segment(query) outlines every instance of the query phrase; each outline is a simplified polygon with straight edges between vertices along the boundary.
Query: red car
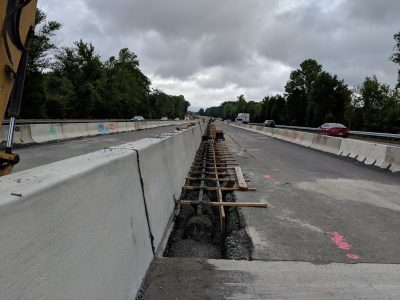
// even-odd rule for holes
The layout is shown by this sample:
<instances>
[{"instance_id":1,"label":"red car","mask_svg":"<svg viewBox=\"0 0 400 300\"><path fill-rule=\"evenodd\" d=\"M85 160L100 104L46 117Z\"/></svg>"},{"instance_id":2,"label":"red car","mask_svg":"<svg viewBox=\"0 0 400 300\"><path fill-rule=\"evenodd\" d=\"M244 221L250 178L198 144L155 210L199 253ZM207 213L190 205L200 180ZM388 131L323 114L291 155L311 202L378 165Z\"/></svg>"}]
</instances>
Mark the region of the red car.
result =
<instances>
[{"instance_id":1,"label":"red car","mask_svg":"<svg viewBox=\"0 0 400 300\"><path fill-rule=\"evenodd\" d=\"M343 137L345 138L349 136L349 129L345 126L343 124L337 123L324 123L324 124L317 128L316 130L317 134L322 134L332 136Z\"/></svg>"}]
</instances>

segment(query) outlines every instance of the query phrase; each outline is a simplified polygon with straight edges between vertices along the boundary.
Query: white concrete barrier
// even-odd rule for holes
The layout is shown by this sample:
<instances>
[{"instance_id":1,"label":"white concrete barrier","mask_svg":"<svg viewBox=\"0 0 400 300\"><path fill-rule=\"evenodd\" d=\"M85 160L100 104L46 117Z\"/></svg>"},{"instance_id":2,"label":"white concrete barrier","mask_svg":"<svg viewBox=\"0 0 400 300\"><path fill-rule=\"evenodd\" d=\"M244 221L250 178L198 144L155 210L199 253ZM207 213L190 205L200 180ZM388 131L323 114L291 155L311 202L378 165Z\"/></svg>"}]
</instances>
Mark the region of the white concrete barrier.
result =
<instances>
[{"instance_id":1,"label":"white concrete barrier","mask_svg":"<svg viewBox=\"0 0 400 300\"><path fill-rule=\"evenodd\" d=\"M62 128L63 134L67 139L81 137L90 136L87 123L62 123Z\"/></svg>"},{"instance_id":2,"label":"white concrete barrier","mask_svg":"<svg viewBox=\"0 0 400 300\"><path fill-rule=\"evenodd\" d=\"M358 161L363 162L368 165L375 165L382 168L387 168L389 165L385 162L387 149L389 147L386 145L368 142L349 139L343 139L340 149L340 155L349 157L357 159Z\"/></svg>"},{"instance_id":3,"label":"white concrete barrier","mask_svg":"<svg viewBox=\"0 0 400 300\"><path fill-rule=\"evenodd\" d=\"M400 147L388 147L385 159L385 165L389 166L390 171L395 172L400 172Z\"/></svg>"},{"instance_id":4,"label":"white concrete barrier","mask_svg":"<svg viewBox=\"0 0 400 300\"><path fill-rule=\"evenodd\" d=\"M15 143L20 144L29 144L33 143L31 131L31 127L28 125L17 125L15 129L14 138Z\"/></svg>"},{"instance_id":5,"label":"white concrete barrier","mask_svg":"<svg viewBox=\"0 0 400 300\"><path fill-rule=\"evenodd\" d=\"M54 123L50 124L30 124L30 129L33 142L38 143L48 142L50 141L61 140L66 138L63 133L62 127L62 123Z\"/></svg>"},{"instance_id":6,"label":"white concrete barrier","mask_svg":"<svg viewBox=\"0 0 400 300\"><path fill-rule=\"evenodd\" d=\"M297 133L295 134L292 142L307 147L311 147L314 138L314 134L305 132L295 131L293 131Z\"/></svg>"},{"instance_id":7,"label":"white concrete barrier","mask_svg":"<svg viewBox=\"0 0 400 300\"><path fill-rule=\"evenodd\" d=\"M147 128L147 121L138 121L136 122L137 130L142 130Z\"/></svg>"},{"instance_id":8,"label":"white concrete barrier","mask_svg":"<svg viewBox=\"0 0 400 300\"><path fill-rule=\"evenodd\" d=\"M29 125L16 125L14 133L13 143L16 144L29 144L33 143L30 127ZM1 127L0 132L0 142L4 142L5 143L7 139L9 125L5 125Z\"/></svg>"},{"instance_id":9,"label":"white concrete barrier","mask_svg":"<svg viewBox=\"0 0 400 300\"><path fill-rule=\"evenodd\" d=\"M274 128L268 127L262 127L263 134L267 135L268 136L273 136L274 132Z\"/></svg>"},{"instance_id":10,"label":"white concrete barrier","mask_svg":"<svg viewBox=\"0 0 400 300\"><path fill-rule=\"evenodd\" d=\"M126 123L128 131L133 131L137 130L137 126L136 122L128 122Z\"/></svg>"},{"instance_id":11,"label":"white concrete barrier","mask_svg":"<svg viewBox=\"0 0 400 300\"><path fill-rule=\"evenodd\" d=\"M153 257L135 151L116 149L108 149L13 174L0 178L0 259L1 263L0 282L1 299L134 299Z\"/></svg>"},{"instance_id":12,"label":"white concrete barrier","mask_svg":"<svg viewBox=\"0 0 400 300\"><path fill-rule=\"evenodd\" d=\"M7 139L8 126L4 125L0 128L0 142L5 142Z\"/></svg>"},{"instance_id":13,"label":"white concrete barrier","mask_svg":"<svg viewBox=\"0 0 400 300\"><path fill-rule=\"evenodd\" d=\"M191 128L193 135L194 138L193 139L195 150L196 151L200 144L202 139L202 136L205 130L206 126L203 122L199 123L199 126L197 126L191 127Z\"/></svg>"},{"instance_id":14,"label":"white concrete barrier","mask_svg":"<svg viewBox=\"0 0 400 300\"><path fill-rule=\"evenodd\" d=\"M106 149L2 177L0 179L0 260L2 264L0 275L0 295L4 299L134 299L153 257L153 250L158 248L167 231L175 204L174 200L179 198L180 193L201 137L201 125L174 133L167 137L146 139Z\"/></svg>"},{"instance_id":15,"label":"white concrete barrier","mask_svg":"<svg viewBox=\"0 0 400 300\"><path fill-rule=\"evenodd\" d=\"M172 213L175 206L175 200L179 198L182 187L195 154L194 140L192 130L188 129L176 135L162 139L149 138L141 140L141 144L136 143L135 148L138 152L139 161L141 173L143 180L143 186L145 198L149 216L150 227L154 238L154 245L155 249L159 248L172 217Z\"/></svg>"},{"instance_id":16,"label":"white concrete barrier","mask_svg":"<svg viewBox=\"0 0 400 300\"><path fill-rule=\"evenodd\" d=\"M156 121L147 121L146 124L146 128L152 128L162 126L166 126L171 124L168 122L162 123L164 122Z\"/></svg>"},{"instance_id":17,"label":"white concrete barrier","mask_svg":"<svg viewBox=\"0 0 400 300\"><path fill-rule=\"evenodd\" d=\"M105 124L108 129L109 133L114 133L118 132L117 129L117 122L106 122Z\"/></svg>"},{"instance_id":18,"label":"white concrete barrier","mask_svg":"<svg viewBox=\"0 0 400 300\"><path fill-rule=\"evenodd\" d=\"M113 122L99 123L95 122L89 123L60 123L38 124L25 124L17 125L14 135L14 144L21 144L40 143L64 139L91 136L120 132L135 131L133 130L152 128L166 126L174 124L181 124L183 121L141 121L137 122ZM5 125L0 128L0 143L5 143L7 136L8 126Z\"/></svg>"},{"instance_id":19,"label":"white concrete barrier","mask_svg":"<svg viewBox=\"0 0 400 300\"><path fill-rule=\"evenodd\" d=\"M252 125L250 129L246 125L228 124L230 125L273 137L279 139L287 141L318 150L352 158L353 158L368 165L373 165L382 168L389 168L390 171L395 172L400 172L400 147L350 139L347 139L320 135L298 131L275 128L268 128Z\"/></svg>"},{"instance_id":20,"label":"white concrete barrier","mask_svg":"<svg viewBox=\"0 0 400 300\"><path fill-rule=\"evenodd\" d=\"M286 130L278 128L275 128L274 131L273 137L283 140L284 140L285 134L285 132Z\"/></svg>"},{"instance_id":21,"label":"white concrete barrier","mask_svg":"<svg viewBox=\"0 0 400 300\"><path fill-rule=\"evenodd\" d=\"M315 134L314 133L312 143L310 147L314 149L334 154L339 155L341 152L341 144L343 140L343 138L334 137L330 136Z\"/></svg>"},{"instance_id":22,"label":"white concrete barrier","mask_svg":"<svg viewBox=\"0 0 400 300\"><path fill-rule=\"evenodd\" d=\"M128 131L127 124L127 122L116 122L116 128L117 132L124 132Z\"/></svg>"},{"instance_id":23,"label":"white concrete barrier","mask_svg":"<svg viewBox=\"0 0 400 300\"><path fill-rule=\"evenodd\" d=\"M104 123L99 123L93 122L95 123L87 123L88 128L88 132L90 136L93 136L101 134L105 134L109 133L108 129Z\"/></svg>"}]
</instances>

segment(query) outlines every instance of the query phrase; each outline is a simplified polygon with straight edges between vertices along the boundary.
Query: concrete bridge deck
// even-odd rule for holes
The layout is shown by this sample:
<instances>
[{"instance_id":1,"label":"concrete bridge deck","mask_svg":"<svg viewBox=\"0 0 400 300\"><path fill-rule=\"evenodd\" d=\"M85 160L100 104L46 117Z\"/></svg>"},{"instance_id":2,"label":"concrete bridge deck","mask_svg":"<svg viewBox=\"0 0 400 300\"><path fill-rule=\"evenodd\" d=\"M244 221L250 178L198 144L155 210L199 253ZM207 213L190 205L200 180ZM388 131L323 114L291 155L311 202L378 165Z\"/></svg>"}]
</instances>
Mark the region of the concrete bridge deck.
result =
<instances>
[{"instance_id":1,"label":"concrete bridge deck","mask_svg":"<svg viewBox=\"0 0 400 300\"><path fill-rule=\"evenodd\" d=\"M236 192L237 201L268 200L269 209L241 208L254 248L251 261L205 260L174 258L157 258L148 276L143 299L153 299L157 297L164 299L396 299L400 294L400 196L400 181L399 176L376 168L368 167L361 163L304 147L238 128L223 125L227 145L257 191L253 193Z\"/></svg>"}]
</instances>

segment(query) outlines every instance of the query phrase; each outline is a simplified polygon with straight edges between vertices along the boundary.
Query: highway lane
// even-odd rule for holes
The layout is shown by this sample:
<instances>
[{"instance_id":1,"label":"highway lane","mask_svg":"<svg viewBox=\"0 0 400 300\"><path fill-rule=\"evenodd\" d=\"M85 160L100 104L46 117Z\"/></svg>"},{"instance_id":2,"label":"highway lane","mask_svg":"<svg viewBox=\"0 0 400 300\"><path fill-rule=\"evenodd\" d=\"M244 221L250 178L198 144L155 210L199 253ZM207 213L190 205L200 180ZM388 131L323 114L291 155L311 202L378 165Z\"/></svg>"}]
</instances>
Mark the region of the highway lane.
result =
<instances>
[{"instance_id":1,"label":"highway lane","mask_svg":"<svg viewBox=\"0 0 400 300\"><path fill-rule=\"evenodd\" d=\"M240 165L251 181L251 186L257 187L257 192L236 192L238 201L268 200L269 205L268 209L241 208L254 245L253 260L289 261L305 261L319 263L339 262L346 263L368 262L373 263L400 263L400 177L387 172L367 167L360 163L293 144L241 129L220 124L225 133L226 142Z\"/></svg>"},{"instance_id":2,"label":"highway lane","mask_svg":"<svg viewBox=\"0 0 400 300\"><path fill-rule=\"evenodd\" d=\"M14 168L13 172L16 172L54 162L95 151L108 147L118 145L135 141L140 139L157 136L163 133L173 132L176 128L175 124L170 126L160 127L142 130L89 137L82 138L71 140L67 140L54 143L41 144L15 149L15 152L20 155L21 161Z\"/></svg>"}]
</instances>

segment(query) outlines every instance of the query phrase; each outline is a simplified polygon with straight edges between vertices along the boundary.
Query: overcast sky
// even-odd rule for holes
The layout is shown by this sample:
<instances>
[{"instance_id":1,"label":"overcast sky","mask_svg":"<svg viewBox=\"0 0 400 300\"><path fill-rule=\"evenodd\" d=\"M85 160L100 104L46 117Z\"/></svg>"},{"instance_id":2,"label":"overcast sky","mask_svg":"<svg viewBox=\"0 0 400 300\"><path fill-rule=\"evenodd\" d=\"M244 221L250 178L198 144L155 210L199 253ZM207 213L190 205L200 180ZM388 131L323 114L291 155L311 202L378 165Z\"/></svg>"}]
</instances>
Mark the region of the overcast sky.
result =
<instances>
[{"instance_id":1,"label":"overcast sky","mask_svg":"<svg viewBox=\"0 0 400 300\"><path fill-rule=\"evenodd\" d=\"M308 58L314 58L329 72L337 75L351 85L362 82L365 77L375 74L380 81L393 85L397 78L396 66L388 60L394 48L393 34L400 31L400 0L208 0L70 0L66 1L52 0L39 0L39 7L47 13L49 20L56 20L62 23L63 27L55 39L59 46L71 46L72 42L81 39L92 42L100 55L105 59L112 55L116 55L121 48L128 47L139 57L141 70L152 80L153 87L161 89L170 94L183 95L192 103L192 111L215 105L227 100L233 100L242 93L247 99L259 101L266 95L283 92L291 70L296 69L302 61Z\"/></svg>"}]
</instances>

